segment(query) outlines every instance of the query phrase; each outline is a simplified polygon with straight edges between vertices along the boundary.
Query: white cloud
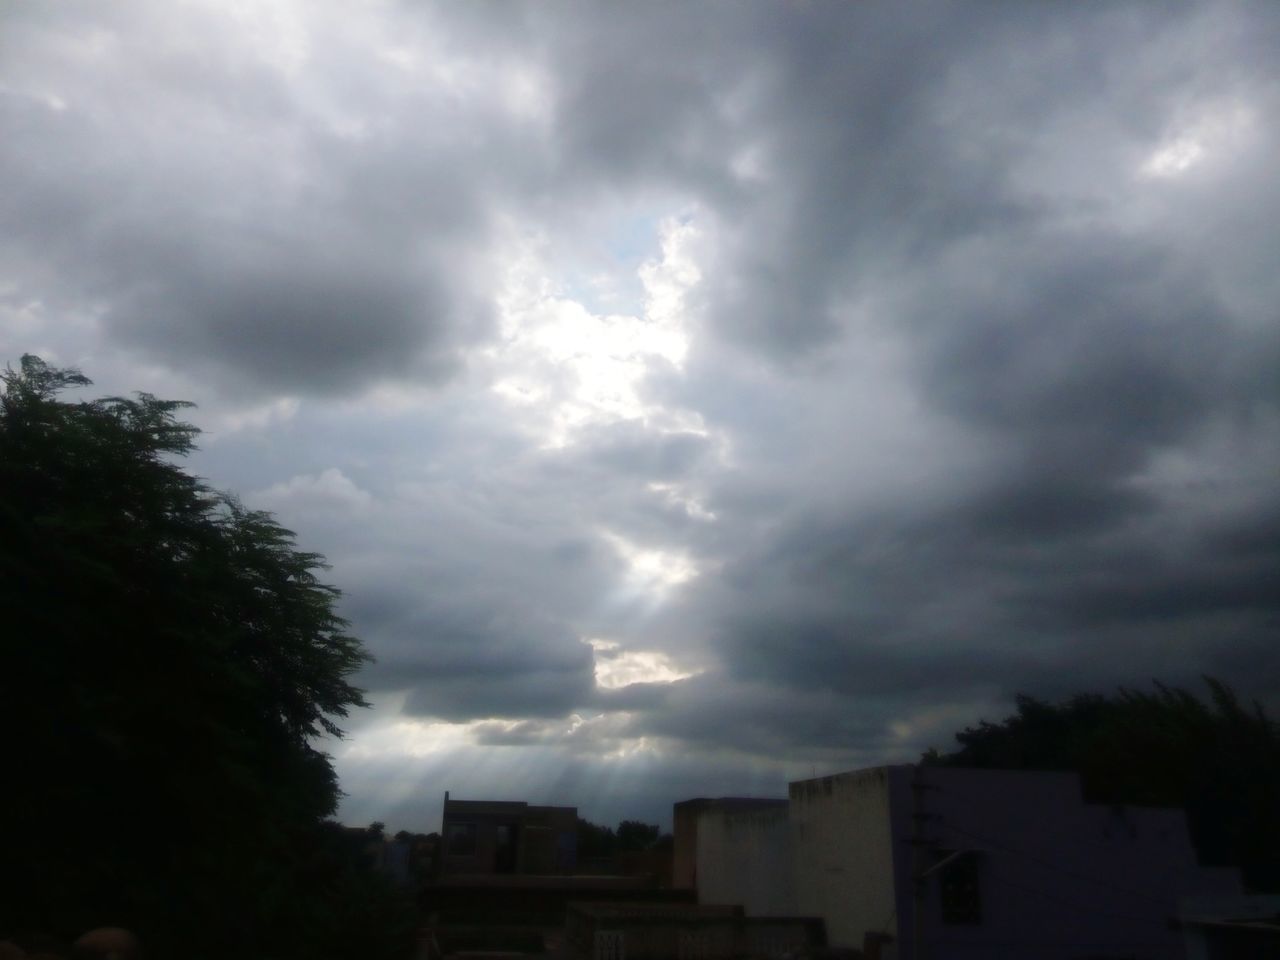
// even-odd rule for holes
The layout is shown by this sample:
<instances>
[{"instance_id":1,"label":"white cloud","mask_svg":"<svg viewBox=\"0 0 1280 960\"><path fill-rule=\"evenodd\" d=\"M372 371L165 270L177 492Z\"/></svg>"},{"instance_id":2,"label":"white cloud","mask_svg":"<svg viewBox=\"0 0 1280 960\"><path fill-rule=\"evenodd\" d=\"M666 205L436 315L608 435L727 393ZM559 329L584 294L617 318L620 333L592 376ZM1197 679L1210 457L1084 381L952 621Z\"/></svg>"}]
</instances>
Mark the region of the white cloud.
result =
<instances>
[{"instance_id":1,"label":"white cloud","mask_svg":"<svg viewBox=\"0 0 1280 960\"><path fill-rule=\"evenodd\" d=\"M268 509L291 513L295 511L318 512L364 511L374 503L372 495L359 487L337 467L331 467L318 474L306 474L298 475L250 495L250 499Z\"/></svg>"},{"instance_id":2,"label":"white cloud","mask_svg":"<svg viewBox=\"0 0 1280 960\"><path fill-rule=\"evenodd\" d=\"M594 313L563 290L542 258L536 238L516 243L507 273L507 281L499 297L502 343L486 351L494 371L492 389L519 409L546 446L559 449L570 444L583 427L627 420L639 420L660 430L698 420L694 413L661 407L645 395L644 380L657 364L681 371L689 348L690 326L686 311L686 294L701 278L690 248L698 234L691 222L668 219L661 224L659 255L641 264L638 274L646 295L642 315Z\"/></svg>"},{"instance_id":3,"label":"white cloud","mask_svg":"<svg viewBox=\"0 0 1280 960\"><path fill-rule=\"evenodd\" d=\"M1145 159L1140 168L1140 174L1147 178L1168 179L1177 178L1207 163L1226 159L1242 147L1255 124L1254 112L1243 103L1229 102L1200 108L1191 120L1180 123L1156 147Z\"/></svg>"},{"instance_id":4,"label":"white cloud","mask_svg":"<svg viewBox=\"0 0 1280 960\"><path fill-rule=\"evenodd\" d=\"M687 552L677 549L659 549L642 547L616 532L607 529L600 531L600 535L616 552L626 565L626 579L622 587L622 593L638 595L652 602L664 600L671 590L687 583L700 574L699 566Z\"/></svg>"},{"instance_id":5,"label":"white cloud","mask_svg":"<svg viewBox=\"0 0 1280 960\"><path fill-rule=\"evenodd\" d=\"M551 791L574 758L610 756L573 788L617 790L619 769L661 755L666 762L738 748L775 772L792 756L885 759L969 721L988 687L1055 694L1067 683L1104 688L1133 662L1131 638L1157 621L1192 638L1172 597L1223 605L1249 629L1195 636L1159 662L1248 680L1269 655L1246 652L1270 603L1261 590L1275 537L1275 248L1275 64L1263 8L1058 5L1029 16L941 7L919 22L863 5L754 5L728 21L701 7L635 4L604 14L593 7L306 3L136 3L10 5L1 56L0 345L11 363L27 349L93 376L103 394L144 390L201 404L189 417L208 431L194 470L274 511L329 560L356 630L380 661L366 673L371 689L412 687L421 722L384 701L341 748L344 790L381 799L423 787ZM1066 656L1099 633L1087 616L1122 621L1105 650ZM1072 593L1089 570L1119 597Z\"/></svg>"},{"instance_id":6,"label":"white cloud","mask_svg":"<svg viewBox=\"0 0 1280 960\"><path fill-rule=\"evenodd\" d=\"M595 677L597 685L606 689L618 689L635 683L669 683L694 676L695 673L680 669L667 654L659 651L622 649L618 642L591 638L589 642L595 653Z\"/></svg>"},{"instance_id":7,"label":"white cloud","mask_svg":"<svg viewBox=\"0 0 1280 960\"><path fill-rule=\"evenodd\" d=\"M647 489L656 494L666 503L679 508L684 511L687 516L700 521L713 521L717 518L715 513L707 509L699 499L688 492L681 484L653 482L648 484Z\"/></svg>"}]
</instances>

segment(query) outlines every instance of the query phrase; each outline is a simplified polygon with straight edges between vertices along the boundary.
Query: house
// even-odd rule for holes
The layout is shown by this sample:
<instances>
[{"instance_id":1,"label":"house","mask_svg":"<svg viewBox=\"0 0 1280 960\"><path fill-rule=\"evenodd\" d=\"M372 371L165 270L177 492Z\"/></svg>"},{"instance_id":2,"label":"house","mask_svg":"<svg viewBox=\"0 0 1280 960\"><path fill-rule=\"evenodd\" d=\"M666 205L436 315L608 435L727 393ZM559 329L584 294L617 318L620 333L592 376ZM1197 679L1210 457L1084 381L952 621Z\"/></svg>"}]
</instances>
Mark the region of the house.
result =
<instances>
[{"instance_id":1,"label":"house","mask_svg":"<svg viewBox=\"0 0 1280 960\"><path fill-rule=\"evenodd\" d=\"M748 813L752 811L781 811L785 815L787 800L734 797L719 798L699 798L678 802L673 806L673 839L672 886L677 889L697 889L698 840L700 825L708 814L713 819L735 812ZM741 902L727 899L718 902Z\"/></svg>"},{"instance_id":2,"label":"house","mask_svg":"<svg viewBox=\"0 0 1280 960\"><path fill-rule=\"evenodd\" d=\"M578 862L578 809L571 807L537 806L523 802L456 800L445 794L437 872L421 889L419 901L432 956L485 953L496 955L523 953L559 955L568 906L581 902L626 905L691 906L693 892L672 890L663 880L669 873L665 851L639 851L625 875L601 875L594 864Z\"/></svg>"},{"instance_id":3,"label":"house","mask_svg":"<svg viewBox=\"0 0 1280 960\"><path fill-rule=\"evenodd\" d=\"M1186 955L1178 917L1180 898L1239 895L1241 885L1236 871L1199 867L1182 810L1084 804L1078 777L1074 773L985 770L900 764L793 782L784 808L732 809L705 802L697 809L693 867L699 903L742 903L750 914L771 910L823 918L831 946L863 949L882 958L1042 958L1162 960Z\"/></svg>"},{"instance_id":4,"label":"house","mask_svg":"<svg viewBox=\"0 0 1280 960\"><path fill-rule=\"evenodd\" d=\"M543 875L571 874L576 866L577 832L577 810L573 807L534 806L524 802L452 800L446 791L443 811L439 868L442 875L510 874Z\"/></svg>"},{"instance_id":5,"label":"house","mask_svg":"<svg viewBox=\"0 0 1280 960\"><path fill-rule=\"evenodd\" d=\"M697 890L702 903L741 905L750 916L786 916L795 912L788 801L781 799L723 798L687 800L674 806L676 862L683 866L683 886Z\"/></svg>"}]
</instances>

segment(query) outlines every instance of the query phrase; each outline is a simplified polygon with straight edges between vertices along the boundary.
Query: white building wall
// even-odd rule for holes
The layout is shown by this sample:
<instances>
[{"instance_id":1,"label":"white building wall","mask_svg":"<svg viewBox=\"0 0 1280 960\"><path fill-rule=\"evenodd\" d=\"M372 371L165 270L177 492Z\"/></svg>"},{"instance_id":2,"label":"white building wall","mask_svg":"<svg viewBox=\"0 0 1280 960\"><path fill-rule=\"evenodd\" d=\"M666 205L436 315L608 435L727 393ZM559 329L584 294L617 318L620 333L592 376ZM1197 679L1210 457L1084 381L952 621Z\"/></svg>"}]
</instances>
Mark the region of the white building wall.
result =
<instances>
[{"instance_id":1,"label":"white building wall","mask_svg":"<svg viewBox=\"0 0 1280 960\"><path fill-rule=\"evenodd\" d=\"M897 937L897 912L895 908L892 835L890 821L889 768L879 768L796 782L790 784L790 816L797 914L824 918L829 942L834 947L861 948L866 931L880 931Z\"/></svg>"},{"instance_id":2,"label":"white building wall","mask_svg":"<svg viewBox=\"0 0 1280 960\"><path fill-rule=\"evenodd\" d=\"M748 810L712 807L700 813L697 830L697 889L699 902L705 904L741 904L749 916L795 916L790 837L787 805Z\"/></svg>"}]
</instances>

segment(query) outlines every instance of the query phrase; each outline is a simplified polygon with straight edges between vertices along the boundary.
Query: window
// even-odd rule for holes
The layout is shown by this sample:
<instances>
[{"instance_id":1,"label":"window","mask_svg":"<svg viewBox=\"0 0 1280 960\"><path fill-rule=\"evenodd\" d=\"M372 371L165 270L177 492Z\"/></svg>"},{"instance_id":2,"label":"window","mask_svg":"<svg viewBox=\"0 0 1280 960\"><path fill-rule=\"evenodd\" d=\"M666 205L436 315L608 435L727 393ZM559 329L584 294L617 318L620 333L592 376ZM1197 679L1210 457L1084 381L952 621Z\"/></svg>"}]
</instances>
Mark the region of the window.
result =
<instances>
[{"instance_id":1,"label":"window","mask_svg":"<svg viewBox=\"0 0 1280 960\"><path fill-rule=\"evenodd\" d=\"M964 852L940 868L940 886L942 921L947 924L981 924L982 920L977 856L971 852Z\"/></svg>"},{"instance_id":2,"label":"window","mask_svg":"<svg viewBox=\"0 0 1280 960\"><path fill-rule=\"evenodd\" d=\"M476 825L471 823L450 823L447 828L446 836L447 840L447 855L452 856L474 856L476 851Z\"/></svg>"}]
</instances>

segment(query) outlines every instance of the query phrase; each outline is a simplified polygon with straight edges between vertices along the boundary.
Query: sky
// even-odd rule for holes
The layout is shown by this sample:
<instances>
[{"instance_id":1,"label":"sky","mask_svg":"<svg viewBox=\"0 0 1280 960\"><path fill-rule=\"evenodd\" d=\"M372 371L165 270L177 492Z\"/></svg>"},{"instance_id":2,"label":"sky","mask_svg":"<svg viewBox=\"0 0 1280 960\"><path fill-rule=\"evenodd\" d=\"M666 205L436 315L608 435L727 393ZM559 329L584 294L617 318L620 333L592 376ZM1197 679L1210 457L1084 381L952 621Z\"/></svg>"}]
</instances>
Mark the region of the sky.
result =
<instances>
[{"instance_id":1,"label":"sky","mask_svg":"<svg viewBox=\"0 0 1280 960\"><path fill-rule=\"evenodd\" d=\"M1263 3L456 3L221 0L5 3L0 27L0 363L31 353L84 371L102 394L140 390L197 403L189 418L205 432L190 469L296 531L299 547L324 553L353 631L377 659L357 677L371 701L331 744L347 822L436 829L443 795L570 804L598 823L633 818L669 825L671 802L699 795L784 795L787 780L916 757L970 724L1007 715L1018 692L1049 698L1215 676L1274 704L1280 645L1280 5Z\"/></svg>"}]
</instances>

